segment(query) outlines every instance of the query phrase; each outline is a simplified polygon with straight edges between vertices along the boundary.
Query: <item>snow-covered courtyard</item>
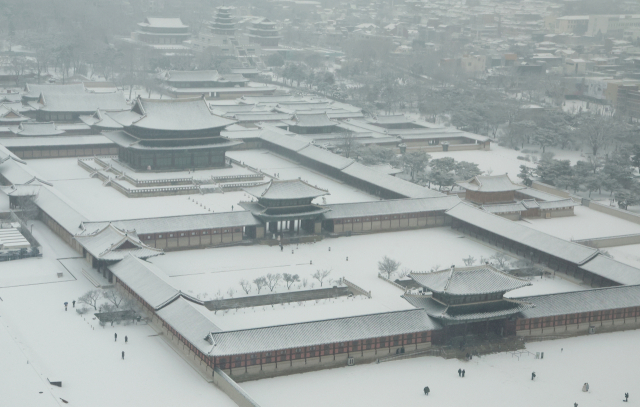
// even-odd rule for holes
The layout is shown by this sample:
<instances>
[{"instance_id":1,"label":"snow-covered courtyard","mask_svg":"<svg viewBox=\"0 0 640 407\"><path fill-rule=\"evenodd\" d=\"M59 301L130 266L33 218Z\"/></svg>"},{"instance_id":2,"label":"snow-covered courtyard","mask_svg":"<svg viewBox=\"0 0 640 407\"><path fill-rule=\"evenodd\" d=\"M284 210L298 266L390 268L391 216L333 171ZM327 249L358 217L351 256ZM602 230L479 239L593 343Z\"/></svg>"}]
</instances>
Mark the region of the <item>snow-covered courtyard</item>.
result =
<instances>
[{"instance_id":1,"label":"snow-covered courtyard","mask_svg":"<svg viewBox=\"0 0 640 407\"><path fill-rule=\"evenodd\" d=\"M636 361L640 359L640 331L630 331L541 342L528 343L524 354L500 353L474 358L470 361L446 360L439 357L425 357L374 364L359 365L242 383L243 387L263 406L299 406L318 407L330 405L351 406L417 406L426 405L435 407L466 406L526 407L559 406L607 407L621 404L626 391L630 393L629 405L637 405L638 381L638 369ZM458 377L457 371L460 367L466 371L465 378ZM591 390L585 393L581 391L583 384L588 382ZM535 359L536 352L544 352L544 359ZM423 392L426 385L432 392L426 397ZM536 373L536 380L531 380L532 371Z\"/></svg>"},{"instance_id":2,"label":"snow-covered courtyard","mask_svg":"<svg viewBox=\"0 0 640 407\"><path fill-rule=\"evenodd\" d=\"M278 246L241 246L190 251L170 252L149 260L170 276L171 283L180 290L203 299L230 298L229 289L234 290L234 298L244 294L239 283L241 279L251 281L268 273L281 273L297 274L308 281L308 288L320 288L320 283L311 276L318 270L332 270L326 280L336 280L343 277L373 294L372 298L360 297L306 302L302 304L292 304L215 313L204 311L214 323L224 329L238 329L391 311L413 308L410 304L401 298L403 291L379 278L377 264L385 255L401 262L400 271L420 271L441 270L451 265L464 266L463 258L471 256L478 262L495 254L496 250L446 227L438 228L327 239L314 243L285 246L282 252ZM556 292L576 291L586 288L557 277L532 280L533 285L513 291L508 295L514 297ZM301 282L291 289L304 289ZM249 294L257 295L255 286ZM277 292L285 292L287 288L281 287ZM265 287L260 294L270 293Z\"/></svg>"}]
</instances>

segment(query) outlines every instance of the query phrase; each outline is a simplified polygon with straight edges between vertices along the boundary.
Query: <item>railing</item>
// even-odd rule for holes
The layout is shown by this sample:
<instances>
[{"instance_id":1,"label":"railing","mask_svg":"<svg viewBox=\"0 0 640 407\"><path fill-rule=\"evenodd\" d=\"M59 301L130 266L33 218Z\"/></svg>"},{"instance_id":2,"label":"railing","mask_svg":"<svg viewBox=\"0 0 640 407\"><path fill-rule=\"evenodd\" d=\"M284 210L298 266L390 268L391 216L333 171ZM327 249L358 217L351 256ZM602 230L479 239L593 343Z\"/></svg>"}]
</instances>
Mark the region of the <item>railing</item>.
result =
<instances>
[{"instance_id":1,"label":"railing","mask_svg":"<svg viewBox=\"0 0 640 407\"><path fill-rule=\"evenodd\" d=\"M341 278L341 283L346 285L356 292L360 295L362 295L367 296L368 298L372 298L371 291L367 291L355 284L349 281L345 278L343 278L345 277Z\"/></svg>"},{"instance_id":2,"label":"railing","mask_svg":"<svg viewBox=\"0 0 640 407\"><path fill-rule=\"evenodd\" d=\"M382 358L377 359L377 363L382 363L390 361L407 359L422 356L443 356L445 350L438 348L433 349L421 350L402 354L389 356Z\"/></svg>"},{"instance_id":3,"label":"railing","mask_svg":"<svg viewBox=\"0 0 640 407\"><path fill-rule=\"evenodd\" d=\"M378 277L379 278L400 289L404 291L405 293L407 290L407 288L383 276L379 272Z\"/></svg>"}]
</instances>

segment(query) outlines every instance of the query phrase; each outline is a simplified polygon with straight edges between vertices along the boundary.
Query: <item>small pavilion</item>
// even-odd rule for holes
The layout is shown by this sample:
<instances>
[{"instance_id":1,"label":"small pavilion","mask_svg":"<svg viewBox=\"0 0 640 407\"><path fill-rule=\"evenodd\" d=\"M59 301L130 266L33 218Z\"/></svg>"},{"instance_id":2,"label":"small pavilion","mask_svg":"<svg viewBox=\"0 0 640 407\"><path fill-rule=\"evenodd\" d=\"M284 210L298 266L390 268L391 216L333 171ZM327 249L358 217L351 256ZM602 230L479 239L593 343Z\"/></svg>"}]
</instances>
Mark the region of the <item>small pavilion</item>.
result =
<instances>
[{"instance_id":1,"label":"small pavilion","mask_svg":"<svg viewBox=\"0 0 640 407\"><path fill-rule=\"evenodd\" d=\"M244 188L245 192L257 198L257 202L242 202L241 206L251 212L256 217L268 225L267 230L272 233L281 233L287 230L291 233L300 232L300 228L310 233L320 233L321 227L321 215L330 209L312 203L315 198L330 194L328 191L311 185L299 179L292 180L272 180L265 184Z\"/></svg>"},{"instance_id":2,"label":"small pavilion","mask_svg":"<svg viewBox=\"0 0 640 407\"><path fill-rule=\"evenodd\" d=\"M480 205L490 203L510 203L515 201L515 191L525 189L525 186L516 184L512 182L507 174L493 176L477 176L467 181L456 183L466 191L465 195L465 199L472 202Z\"/></svg>"},{"instance_id":3,"label":"small pavilion","mask_svg":"<svg viewBox=\"0 0 640 407\"><path fill-rule=\"evenodd\" d=\"M405 294L404 298L417 307L422 308L429 316L438 320L445 328L444 332L445 338L461 335L494 332L501 335L515 334L515 321L510 325L508 319L513 317L520 312L533 306L532 304L503 297L506 292L531 285L529 281L502 272L488 265L460 268L452 267L446 270L429 273L411 273L410 277L424 290L422 295Z\"/></svg>"}]
</instances>

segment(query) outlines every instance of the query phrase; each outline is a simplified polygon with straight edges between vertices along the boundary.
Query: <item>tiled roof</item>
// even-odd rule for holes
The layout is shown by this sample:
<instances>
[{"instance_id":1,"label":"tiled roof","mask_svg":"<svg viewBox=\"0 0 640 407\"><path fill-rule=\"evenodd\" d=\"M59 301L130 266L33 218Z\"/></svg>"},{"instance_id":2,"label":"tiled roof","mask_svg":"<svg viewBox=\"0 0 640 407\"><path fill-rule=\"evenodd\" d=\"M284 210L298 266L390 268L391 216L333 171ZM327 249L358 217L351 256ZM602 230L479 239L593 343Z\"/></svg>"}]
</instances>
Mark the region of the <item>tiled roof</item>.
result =
<instances>
[{"instance_id":1,"label":"tiled roof","mask_svg":"<svg viewBox=\"0 0 640 407\"><path fill-rule=\"evenodd\" d=\"M561 293L524 297L520 297L517 299L534 304L534 308L526 310L520 313L522 318L534 318L594 311L608 310L640 306L640 285L611 287Z\"/></svg>"},{"instance_id":2,"label":"tiled roof","mask_svg":"<svg viewBox=\"0 0 640 407\"><path fill-rule=\"evenodd\" d=\"M265 184L256 186L243 188L245 192L258 198L275 200L282 199L296 199L313 198L325 195L329 195L328 191L315 187L301 180L293 179L295 180L286 180L282 181L272 180Z\"/></svg>"},{"instance_id":3,"label":"tiled roof","mask_svg":"<svg viewBox=\"0 0 640 407\"><path fill-rule=\"evenodd\" d=\"M411 198L437 197L444 195L439 192L389 175L383 174L373 169L359 163L353 163L342 170L342 172L353 177L406 197Z\"/></svg>"},{"instance_id":4,"label":"tiled roof","mask_svg":"<svg viewBox=\"0 0 640 407\"><path fill-rule=\"evenodd\" d=\"M447 306L433 299L429 296L425 296L406 294L402 297L416 307L423 309L431 317L446 321L455 322L484 320L496 318L502 318L513 315L533 307L532 304L518 300L505 300L498 302L457 306Z\"/></svg>"},{"instance_id":5,"label":"tiled roof","mask_svg":"<svg viewBox=\"0 0 640 407\"><path fill-rule=\"evenodd\" d=\"M166 99L145 99L139 98L137 104L141 105L144 113L142 117L138 120L133 122L132 126L146 129L183 131L212 129L224 127L234 123L234 121L215 115L210 111L207 102L202 98Z\"/></svg>"},{"instance_id":6,"label":"tiled roof","mask_svg":"<svg viewBox=\"0 0 640 407\"><path fill-rule=\"evenodd\" d=\"M44 105L40 105L40 110L52 112L93 112L98 109L107 110L124 110L130 108L126 101L122 91L110 93L95 93L73 94L47 93L43 93Z\"/></svg>"},{"instance_id":7,"label":"tiled roof","mask_svg":"<svg viewBox=\"0 0 640 407\"><path fill-rule=\"evenodd\" d=\"M121 261L108 267L115 276L130 288L153 308L157 309L175 299L179 295L179 291L172 286L167 277L158 267L146 261L140 259L132 255L126 255Z\"/></svg>"},{"instance_id":8,"label":"tiled roof","mask_svg":"<svg viewBox=\"0 0 640 407\"><path fill-rule=\"evenodd\" d=\"M87 93L84 84L80 83L75 83L73 84L26 84L25 87L27 91L26 97L33 98L38 98L42 93L51 94L57 93L60 94L83 94Z\"/></svg>"},{"instance_id":9,"label":"tiled roof","mask_svg":"<svg viewBox=\"0 0 640 407\"><path fill-rule=\"evenodd\" d=\"M334 126L338 123L329 119L325 112L317 113L297 112L294 119L295 123L294 122L295 126L302 127L317 127Z\"/></svg>"},{"instance_id":10,"label":"tiled roof","mask_svg":"<svg viewBox=\"0 0 640 407\"><path fill-rule=\"evenodd\" d=\"M165 306L157 312L158 316L171 326L204 354L209 354L214 347L211 343L206 340L210 333L220 332L220 328L218 327L203 314L203 312L210 312L203 307L193 303L181 296L176 300Z\"/></svg>"},{"instance_id":11,"label":"tiled roof","mask_svg":"<svg viewBox=\"0 0 640 407\"><path fill-rule=\"evenodd\" d=\"M508 239L572 263L580 265L591 259L598 253L596 249L589 248L582 245L564 240L544 233L520 223L511 221L499 216L488 213L465 203L461 203L447 211L447 215L459 220Z\"/></svg>"},{"instance_id":12,"label":"tiled roof","mask_svg":"<svg viewBox=\"0 0 640 407\"><path fill-rule=\"evenodd\" d=\"M114 145L109 139L102 135L91 135L89 136L69 136L47 137L12 138L7 138L2 140L2 143L5 147L14 148L42 146L42 147L57 146L78 146L107 145Z\"/></svg>"},{"instance_id":13,"label":"tiled roof","mask_svg":"<svg viewBox=\"0 0 640 407\"><path fill-rule=\"evenodd\" d=\"M562 200L552 201L548 201L538 202L538 204L541 210L549 210L563 208L572 207L576 206L576 203L571 199L560 199Z\"/></svg>"},{"instance_id":14,"label":"tiled roof","mask_svg":"<svg viewBox=\"0 0 640 407\"><path fill-rule=\"evenodd\" d=\"M112 131L108 132L104 132L103 135L116 144L123 147L140 150L185 150L194 149L193 145L188 145L190 144L180 146L172 145L168 146L162 145L150 145L145 141L132 136L128 133L124 131ZM244 142L237 140L225 140L218 142L215 138L208 143L199 144L198 148L206 148L229 149L234 146L242 144Z\"/></svg>"},{"instance_id":15,"label":"tiled roof","mask_svg":"<svg viewBox=\"0 0 640 407\"><path fill-rule=\"evenodd\" d=\"M609 257L600 254L579 268L594 274L601 276L617 283L627 285L636 284L640 284L640 269L628 265L617 261Z\"/></svg>"},{"instance_id":16,"label":"tiled roof","mask_svg":"<svg viewBox=\"0 0 640 407\"><path fill-rule=\"evenodd\" d=\"M163 254L163 250L150 247L141 242L135 231L120 230L111 224L108 225L92 233L86 233L75 237L78 242L96 259L109 260L121 260L129 253L140 258L147 258Z\"/></svg>"},{"instance_id":17,"label":"tiled roof","mask_svg":"<svg viewBox=\"0 0 640 407\"><path fill-rule=\"evenodd\" d=\"M412 123L412 120L403 115L380 115L373 118L366 119L367 123L377 124L375 123L386 124L393 124Z\"/></svg>"},{"instance_id":18,"label":"tiled roof","mask_svg":"<svg viewBox=\"0 0 640 407\"><path fill-rule=\"evenodd\" d=\"M331 211L323 215L324 219L337 219L367 216L377 216L395 214L426 212L440 211L444 211L456 205L460 200L456 195L450 196L443 196L431 198L424 198L385 200L366 202L351 203L323 205Z\"/></svg>"},{"instance_id":19,"label":"tiled roof","mask_svg":"<svg viewBox=\"0 0 640 407\"><path fill-rule=\"evenodd\" d=\"M106 222L83 222L83 226L85 230L82 234L90 233L103 228L110 223L122 230L135 230L138 235L181 231L186 230L199 230L230 227L253 226L258 226L263 224L248 211L235 211L231 212L162 217L125 220Z\"/></svg>"},{"instance_id":20,"label":"tiled roof","mask_svg":"<svg viewBox=\"0 0 640 407\"><path fill-rule=\"evenodd\" d=\"M481 208L487 212L497 214L504 213L521 212L526 210L526 207L521 203L512 203L508 204L484 205Z\"/></svg>"},{"instance_id":21,"label":"tiled roof","mask_svg":"<svg viewBox=\"0 0 640 407\"><path fill-rule=\"evenodd\" d=\"M518 190L518 194L522 194L528 196L537 200L538 202L543 201L551 201L562 200L565 198L542 191L527 187L523 189Z\"/></svg>"},{"instance_id":22,"label":"tiled roof","mask_svg":"<svg viewBox=\"0 0 640 407\"><path fill-rule=\"evenodd\" d=\"M421 310L407 310L375 314L270 327L215 333L211 334L214 345L211 355L216 356L222 356L270 351L340 342L345 342L364 339L420 332L441 329L440 325L435 321L431 319Z\"/></svg>"},{"instance_id":23,"label":"tiled roof","mask_svg":"<svg viewBox=\"0 0 640 407\"><path fill-rule=\"evenodd\" d=\"M340 170L345 168L354 162L350 159L312 145L310 145L298 151L298 154L318 162Z\"/></svg>"},{"instance_id":24,"label":"tiled roof","mask_svg":"<svg viewBox=\"0 0 640 407\"><path fill-rule=\"evenodd\" d=\"M65 133L64 131L57 129L55 123L51 122L24 122L26 123L21 123L19 127L16 131L18 136L54 136L59 135Z\"/></svg>"},{"instance_id":25,"label":"tiled roof","mask_svg":"<svg viewBox=\"0 0 640 407\"><path fill-rule=\"evenodd\" d=\"M463 188L469 190L483 192L500 192L520 190L525 188L524 186L512 183L507 174L492 176L477 176L466 182L458 182L457 184Z\"/></svg>"},{"instance_id":26,"label":"tiled roof","mask_svg":"<svg viewBox=\"0 0 640 407\"><path fill-rule=\"evenodd\" d=\"M411 273L410 277L419 284L426 288L430 291L444 293L452 295L464 295L487 294L505 292L531 285L529 281L515 277L497 270L489 266L477 266L473 267L456 268L430 273Z\"/></svg>"},{"instance_id":27,"label":"tiled roof","mask_svg":"<svg viewBox=\"0 0 640 407\"><path fill-rule=\"evenodd\" d=\"M138 24L143 26L146 25L151 27L168 28L188 28L188 26L184 25L180 18L167 18L151 17L146 18L144 23Z\"/></svg>"}]
</instances>

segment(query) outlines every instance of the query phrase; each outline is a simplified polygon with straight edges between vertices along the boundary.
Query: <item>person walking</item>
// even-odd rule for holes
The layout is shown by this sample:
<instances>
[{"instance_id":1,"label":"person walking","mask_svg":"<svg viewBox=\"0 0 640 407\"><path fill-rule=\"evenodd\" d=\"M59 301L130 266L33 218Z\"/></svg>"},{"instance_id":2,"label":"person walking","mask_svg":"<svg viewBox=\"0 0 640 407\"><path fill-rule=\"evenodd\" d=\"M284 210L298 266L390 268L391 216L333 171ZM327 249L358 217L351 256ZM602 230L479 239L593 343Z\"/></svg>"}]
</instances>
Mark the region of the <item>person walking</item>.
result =
<instances>
[{"instance_id":1,"label":"person walking","mask_svg":"<svg viewBox=\"0 0 640 407\"><path fill-rule=\"evenodd\" d=\"M114 333L114 341L117 341L117 333Z\"/></svg>"},{"instance_id":2,"label":"person walking","mask_svg":"<svg viewBox=\"0 0 640 407\"><path fill-rule=\"evenodd\" d=\"M462 377L462 371L463 370L459 369L458 370L459 377Z\"/></svg>"},{"instance_id":3,"label":"person walking","mask_svg":"<svg viewBox=\"0 0 640 407\"><path fill-rule=\"evenodd\" d=\"M628 402L629 394L627 391L625 394L625 398L624 402Z\"/></svg>"},{"instance_id":4,"label":"person walking","mask_svg":"<svg viewBox=\"0 0 640 407\"><path fill-rule=\"evenodd\" d=\"M534 380L536 376L535 372L532 372L531 379L532 380Z\"/></svg>"},{"instance_id":5,"label":"person walking","mask_svg":"<svg viewBox=\"0 0 640 407\"><path fill-rule=\"evenodd\" d=\"M73 307L74 309L75 307L75 305L76 301L74 300L72 301Z\"/></svg>"},{"instance_id":6,"label":"person walking","mask_svg":"<svg viewBox=\"0 0 640 407\"><path fill-rule=\"evenodd\" d=\"M576 402L574 402L574 407L578 407L578 403Z\"/></svg>"},{"instance_id":7,"label":"person walking","mask_svg":"<svg viewBox=\"0 0 640 407\"><path fill-rule=\"evenodd\" d=\"M464 369L462 371L462 377L464 378L465 377L465 373L466 373Z\"/></svg>"},{"instance_id":8,"label":"person walking","mask_svg":"<svg viewBox=\"0 0 640 407\"><path fill-rule=\"evenodd\" d=\"M582 388L582 392L588 392L588 384L586 383L585 382Z\"/></svg>"},{"instance_id":9,"label":"person walking","mask_svg":"<svg viewBox=\"0 0 640 407\"><path fill-rule=\"evenodd\" d=\"M65 310L66 312L67 310L68 302L64 302Z\"/></svg>"},{"instance_id":10,"label":"person walking","mask_svg":"<svg viewBox=\"0 0 640 407\"><path fill-rule=\"evenodd\" d=\"M122 350L122 360L124 360L125 354L124 350L123 352Z\"/></svg>"},{"instance_id":11,"label":"person walking","mask_svg":"<svg viewBox=\"0 0 640 407\"><path fill-rule=\"evenodd\" d=\"M428 386L424 388L424 392L426 396L427 395L428 397L430 390Z\"/></svg>"},{"instance_id":12,"label":"person walking","mask_svg":"<svg viewBox=\"0 0 640 407\"><path fill-rule=\"evenodd\" d=\"M129 337L125 336L125 344L129 343L128 342L128 338Z\"/></svg>"}]
</instances>

